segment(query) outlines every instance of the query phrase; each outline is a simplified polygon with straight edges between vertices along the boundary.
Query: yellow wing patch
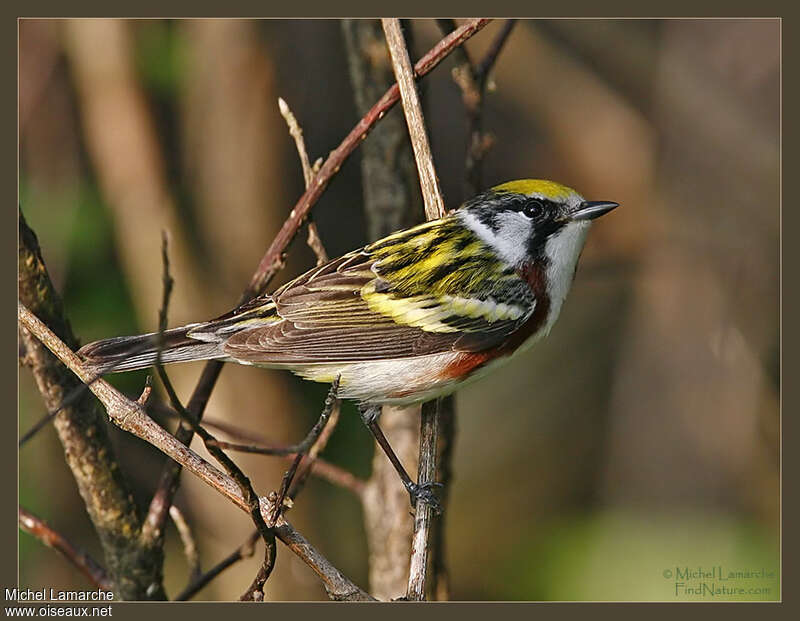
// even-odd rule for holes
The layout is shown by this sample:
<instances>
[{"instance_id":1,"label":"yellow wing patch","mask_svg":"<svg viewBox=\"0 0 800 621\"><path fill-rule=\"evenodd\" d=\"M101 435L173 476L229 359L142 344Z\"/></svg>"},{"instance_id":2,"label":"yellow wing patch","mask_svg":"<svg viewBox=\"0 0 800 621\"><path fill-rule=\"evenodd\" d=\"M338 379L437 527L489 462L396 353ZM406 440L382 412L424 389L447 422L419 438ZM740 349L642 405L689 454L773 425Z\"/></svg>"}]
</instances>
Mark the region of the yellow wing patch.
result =
<instances>
[{"instance_id":1,"label":"yellow wing patch","mask_svg":"<svg viewBox=\"0 0 800 621\"><path fill-rule=\"evenodd\" d=\"M419 328L428 332L459 332L460 328L448 324L441 320L446 318L459 317L475 319L482 319L491 323L498 321L515 321L531 310L517 305L498 303L491 299L485 300L449 295L444 295L435 297L421 296L398 298L386 293L375 292L374 281L362 287L361 295L371 310L391 318L399 324Z\"/></svg>"}]
</instances>

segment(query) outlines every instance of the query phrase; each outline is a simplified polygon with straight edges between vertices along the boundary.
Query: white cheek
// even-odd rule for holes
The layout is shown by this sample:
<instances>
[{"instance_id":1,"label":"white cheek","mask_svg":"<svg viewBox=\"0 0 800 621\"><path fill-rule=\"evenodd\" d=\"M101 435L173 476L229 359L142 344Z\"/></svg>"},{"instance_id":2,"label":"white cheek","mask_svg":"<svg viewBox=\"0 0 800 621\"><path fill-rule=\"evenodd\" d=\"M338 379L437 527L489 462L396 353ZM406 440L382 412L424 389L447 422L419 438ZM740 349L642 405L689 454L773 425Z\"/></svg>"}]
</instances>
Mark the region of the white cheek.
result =
<instances>
[{"instance_id":1,"label":"white cheek","mask_svg":"<svg viewBox=\"0 0 800 621\"><path fill-rule=\"evenodd\" d=\"M476 233L480 239L492 248L504 259L513 265L520 265L526 260L528 240L531 234L531 220L519 212L509 212L497 215L498 232L494 231L484 224L474 215L464 211L460 215L464 224Z\"/></svg>"},{"instance_id":2,"label":"white cheek","mask_svg":"<svg viewBox=\"0 0 800 621\"><path fill-rule=\"evenodd\" d=\"M548 285L548 292L551 304L547 324L548 331L557 318L564 300L572 284L576 266L590 226L591 222L571 222L546 242L545 250L550 262L547 269Z\"/></svg>"}]
</instances>

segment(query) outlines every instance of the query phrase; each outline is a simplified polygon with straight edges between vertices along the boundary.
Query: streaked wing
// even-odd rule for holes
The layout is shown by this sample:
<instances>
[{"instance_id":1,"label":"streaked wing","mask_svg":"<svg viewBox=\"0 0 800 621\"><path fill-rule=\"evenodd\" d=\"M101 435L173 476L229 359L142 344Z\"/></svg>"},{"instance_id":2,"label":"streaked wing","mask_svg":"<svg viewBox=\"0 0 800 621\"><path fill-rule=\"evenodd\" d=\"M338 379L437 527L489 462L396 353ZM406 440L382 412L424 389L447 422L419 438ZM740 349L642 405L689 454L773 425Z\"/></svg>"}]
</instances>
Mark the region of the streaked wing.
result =
<instances>
[{"instance_id":1,"label":"streaked wing","mask_svg":"<svg viewBox=\"0 0 800 621\"><path fill-rule=\"evenodd\" d=\"M253 327L234 333L225 344L225 351L234 358L253 362L306 363L400 358L450 351L479 351L501 344L532 312L535 302L526 283L504 265L470 232L450 219L425 224L392 236L310 271L279 289L272 296L273 316L251 321ZM453 251L458 251L459 261L452 261Z\"/></svg>"}]
</instances>

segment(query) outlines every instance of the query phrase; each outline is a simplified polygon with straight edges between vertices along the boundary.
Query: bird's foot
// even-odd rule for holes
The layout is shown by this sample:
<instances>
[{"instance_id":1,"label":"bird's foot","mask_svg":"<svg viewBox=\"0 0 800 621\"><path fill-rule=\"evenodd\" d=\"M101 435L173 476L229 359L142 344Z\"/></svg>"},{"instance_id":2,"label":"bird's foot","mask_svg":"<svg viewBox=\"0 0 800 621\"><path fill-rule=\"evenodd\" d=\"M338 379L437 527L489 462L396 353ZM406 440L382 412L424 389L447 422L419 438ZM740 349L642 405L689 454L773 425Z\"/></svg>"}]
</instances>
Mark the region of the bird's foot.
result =
<instances>
[{"instance_id":1,"label":"bird's foot","mask_svg":"<svg viewBox=\"0 0 800 621\"><path fill-rule=\"evenodd\" d=\"M419 503L427 504L433 510L434 514L438 515L442 513L442 507L439 499L434 490L443 487L442 483L434 482L420 484L414 483L405 486L410 496L412 506L416 509Z\"/></svg>"}]
</instances>

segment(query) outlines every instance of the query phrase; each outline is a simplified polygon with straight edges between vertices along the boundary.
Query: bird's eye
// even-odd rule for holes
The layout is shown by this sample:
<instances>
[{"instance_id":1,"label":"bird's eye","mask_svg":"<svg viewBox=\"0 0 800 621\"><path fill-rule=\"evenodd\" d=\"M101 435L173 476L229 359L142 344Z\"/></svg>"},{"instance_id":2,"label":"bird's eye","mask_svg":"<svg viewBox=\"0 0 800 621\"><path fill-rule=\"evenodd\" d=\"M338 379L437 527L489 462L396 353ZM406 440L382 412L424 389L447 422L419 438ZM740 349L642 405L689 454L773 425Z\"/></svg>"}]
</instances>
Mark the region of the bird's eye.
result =
<instances>
[{"instance_id":1,"label":"bird's eye","mask_svg":"<svg viewBox=\"0 0 800 621\"><path fill-rule=\"evenodd\" d=\"M528 200L523 208L523 212L527 217L531 218L535 218L539 216L543 213L544 207L540 201L536 200Z\"/></svg>"}]
</instances>

